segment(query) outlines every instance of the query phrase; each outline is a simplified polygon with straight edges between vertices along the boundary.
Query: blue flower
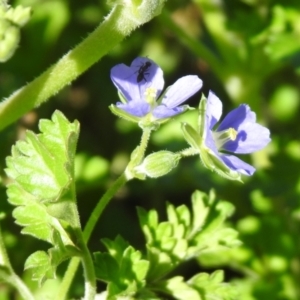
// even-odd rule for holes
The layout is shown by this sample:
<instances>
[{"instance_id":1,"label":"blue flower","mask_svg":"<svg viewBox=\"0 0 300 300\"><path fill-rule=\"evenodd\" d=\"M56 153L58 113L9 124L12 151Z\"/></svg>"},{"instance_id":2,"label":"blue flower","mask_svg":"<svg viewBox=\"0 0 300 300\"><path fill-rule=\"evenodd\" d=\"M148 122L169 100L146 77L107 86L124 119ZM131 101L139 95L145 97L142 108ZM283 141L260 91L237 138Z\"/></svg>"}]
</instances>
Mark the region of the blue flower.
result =
<instances>
[{"instance_id":1,"label":"blue flower","mask_svg":"<svg viewBox=\"0 0 300 300\"><path fill-rule=\"evenodd\" d=\"M185 123L182 128L187 141L200 155L202 161L205 166L210 169L229 179L240 180L240 175L243 174L249 176L256 172L254 167L246 163L233 154L248 154L262 149L271 141L270 136L270 131L266 128L256 123L256 117L255 113L251 111L248 105L244 104L233 110L226 116L216 129L215 126L222 114L222 104L216 95L210 92L207 99L202 99L199 108L199 126L197 131Z\"/></svg>"},{"instance_id":2,"label":"blue flower","mask_svg":"<svg viewBox=\"0 0 300 300\"><path fill-rule=\"evenodd\" d=\"M111 79L118 90L121 101L116 104L110 106L111 110L116 114L129 120L137 122L144 120L146 124L157 121L161 122L167 119L183 112L189 107L187 106L178 106L198 91L202 86L202 81L196 76L191 75L182 77L169 87L162 93L164 85L163 72L161 68L149 58L143 57L136 57L129 68L124 64L117 65L111 69Z\"/></svg>"}]
</instances>

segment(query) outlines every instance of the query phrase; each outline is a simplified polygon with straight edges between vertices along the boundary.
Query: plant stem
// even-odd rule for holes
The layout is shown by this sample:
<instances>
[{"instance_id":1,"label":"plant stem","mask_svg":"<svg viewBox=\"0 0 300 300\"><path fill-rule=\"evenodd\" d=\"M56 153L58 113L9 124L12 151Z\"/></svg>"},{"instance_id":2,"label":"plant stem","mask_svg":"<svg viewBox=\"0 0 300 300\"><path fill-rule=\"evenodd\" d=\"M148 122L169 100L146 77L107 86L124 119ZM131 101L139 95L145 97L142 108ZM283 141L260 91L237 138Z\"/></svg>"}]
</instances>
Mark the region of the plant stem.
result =
<instances>
[{"instance_id":1,"label":"plant stem","mask_svg":"<svg viewBox=\"0 0 300 300\"><path fill-rule=\"evenodd\" d=\"M21 278L14 273L10 276L10 281L9 283L15 287L18 291L21 296L24 300L35 300L35 299L31 292L25 284L21 279L19 279Z\"/></svg>"},{"instance_id":2,"label":"plant stem","mask_svg":"<svg viewBox=\"0 0 300 300\"><path fill-rule=\"evenodd\" d=\"M54 299L55 300L62 300L66 299L69 289L71 285L76 272L81 260L77 257L73 257L71 260L65 273L62 281L60 285L59 290L57 294Z\"/></svg>"},{"instance_id":3,"label":"plant stem","mask_svg":"<svg viewBox=\"0 0 300 300\"><path fill-rule=\"evenodd\" d=\"M133 178L126 176L125 171L112 185L105 193L101 198L91 214L89 219L84 229L83 234L83 239L85 246L90 238L92 232L102 213L109 202L121 187L128 181ZM70 262L67 270L63 279L58 293L55 299L58 300L63 300L66 298L68 291L80 262L79 258L73 257ZM143 132L137 155L135 156L136 160L135 163L139 165L143 158L146 150L152 129L147 127ZM89 266L90 261L86 261L88 268ZM87 300L88 298L84 299Z\"/></svg>"},{"instance_id":4,"label":"plant stem","mask_svg":"<svg viewBox=\"0 0 300 300\"><path fill-rule=\"evenodd\" d=\"M9 260L5 246L3 241L3 237L1 229L0 230L0 265L1 267L0 278L15 287L23 299L28 300L34 300L34 297L26 285L14 271Z\"/></svg>"},{"instance_id":5,"label":"plant stem","mask_svg":"<svg viewBox=\"0 0 300 300\"><path fill-rule=\"evenodd\" d=\"M188 148L183 150L182 150L178 152L177 153L181 155L183 157L194 156L199 154L199 151L196 149L192 148Z\"/></svg>"},{"instance_id":6,"label":"plant stem","mask_svg":"<svg viewBox=\"0 0 300 300\"><path fill-rule=\"evenodd\" d=\"M153 129L151 127L147 128L144 128L143 131L141 139L139 152L140 156L141 160L140 158L139 165L144 157L144 156L146 149L147 148L151 133Z\"/></svg>"},{"instance_id":7,"label":"plant stem","mask_svg":"<svg viewBox=\"0 0 300 300\"><path fill-rule=\"evenodd\" d=\"M84 229L83 233L84 241L87 243L95 226L99 219L103 211L109 202L112 198L117 192L127 181L126 176L125 178L124 172L113 184L105 193L102 197L93 211Z\"/></svg>"},{"instance_id":8,"label":"plant stem","mask_svg":"<svg viewBox=\"0 0 300 300\"><path fill-rule=\"evenodd\" d=\"M85 277L85 294L83 300L94 300L94 299L96 295L96 279L94 266L90 251L88 249L86 243L82 240L81 246L82 252L82 262L85 274L84 279Z\"/></svg>"},{"instance_id":9,"label":"plant stem","mask_svg":"<svg viewBox=\"0 0 300 300\"><path fill-rule=\"evenodd\" d=\"M125 184L127 180L123 173L112 185L105 193L99 201L97 205L93 211L85 227L83 234L83 238L84 242L83 244L87 244L93 230L103 211L109 202L121 187ZM66 299L68 291L80 262L80 259L76 257L73 257L70 262L67 270L65 274L56 297L54 299L58 300L62 300ZM90 261L86 261L86 266L90 267L89 266Z\"/></svg>"}]
</instances>

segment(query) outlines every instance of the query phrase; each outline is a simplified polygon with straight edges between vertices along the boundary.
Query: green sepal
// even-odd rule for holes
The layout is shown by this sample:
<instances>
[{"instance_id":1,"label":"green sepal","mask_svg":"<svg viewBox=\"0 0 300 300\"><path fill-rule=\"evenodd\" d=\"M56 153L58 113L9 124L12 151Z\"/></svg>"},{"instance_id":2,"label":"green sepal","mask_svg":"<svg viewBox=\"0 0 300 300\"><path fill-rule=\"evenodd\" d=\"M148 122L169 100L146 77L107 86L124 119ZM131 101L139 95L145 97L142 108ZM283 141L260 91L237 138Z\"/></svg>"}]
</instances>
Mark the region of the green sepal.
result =
<instances>
[{"instance_id":1,"label":"green sepal","mask_svg":"<svg viewBox=\"0 0 300 300\"><path fill-rule=\"evenodd\" d=\"M201 141L202 141L201 137L193 127L192 127L187 123L182 123L181 126L182 131L185 139L191 147L195 149L199 149L201 146Z\"/></svg>"},{"instance_id":2,"label":"green sepal","mask_svg":"<svg viewBox=\"0 0 300 300\"><path fill-rule=\"evenodd\" d=\"M136 166L140 164L143 157L141 155L141 146L137 146L133 151L131 154L130 158L130 162L129 162L125 171L125 175L127 179L127 180L131 180L132 178L136 178L141 180L145 180L146 176L145 174L141 173L140 173L135 170Z\"/></svg>"},{"instance_id":3,"label":"green sepal","mask_svg":"<svg viewBox=\"0 0 300 300\"><path fill-rule=\"evenodd\" d=\"M127 104L127 102L126 98L120 91L119 89L118 91L118 95L120 99L123 104Z\"/></svg>"},{"instance_id":4,"label":"green sepal","mask_svg":"<svg viewBox=\"0 0 300 300\"><path fill-rule=\"evenodd\" d=\"M198 133L201 139L201 143L204 143L206 136L206 129L205 131L206 125L206 112L207 100L205 96L203 94L199 104L198 111Z\"/></svg>"},{"instance_id":5,"label":"green sepal","mask_svg":"<svg viewBox=\"0 0 300 300\"><path fill-rule=\"evenodd\" d=\"M119 108L113 104L112 103L109 107L112 113L119 117L131 122L138 123L141 119L141 118L134 116L130 114Z\"/></svg>"},{"instance_id":6,"label":"green sepal","mask_svg":"<svg viewBox=\"0 0 300 300\"><path fill-rule=\"evenodd\" d=\"M221 176L227 179L232 180L236 180L242 182L241 175L239 172L233 170L226 166L226 164L219 159L212 150L203 145L199 150L200 150L200 158L202 162L205 167L212 171L214 171Z\"/></svg>"}]
</instances>

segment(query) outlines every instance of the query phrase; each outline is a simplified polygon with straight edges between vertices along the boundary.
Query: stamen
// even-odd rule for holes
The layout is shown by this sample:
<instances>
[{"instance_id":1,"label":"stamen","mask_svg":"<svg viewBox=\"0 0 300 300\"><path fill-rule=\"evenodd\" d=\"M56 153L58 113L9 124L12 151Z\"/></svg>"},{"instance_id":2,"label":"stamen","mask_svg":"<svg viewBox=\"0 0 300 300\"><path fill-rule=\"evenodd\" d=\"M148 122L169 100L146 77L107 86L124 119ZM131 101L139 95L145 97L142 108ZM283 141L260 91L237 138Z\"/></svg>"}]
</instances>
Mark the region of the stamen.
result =
<instances>
[{"instance_id":1,"label":"stamen","mask_svg":"<svg viewBox=\"0 0 300 300\"><path fill-rule=\"evenodd\" d=\"M219 150L220 149L221 149L225 143L226 144L229 141L235 141L238 133L234 128L230 128L225 130L217 132L214 131L213 134L214 139Z\"/></svg>"},{"instance_id":2,"label":"stamen","mask_svg":"<svg viewBox=\"0 0 300 300\"><path fill-rule=\"evenodd\" d=\"M146 102L150 104L152 106L156 103L156 99L157 89L150 87L145 90L145 98Z\"/></svg>"}]
</instances>

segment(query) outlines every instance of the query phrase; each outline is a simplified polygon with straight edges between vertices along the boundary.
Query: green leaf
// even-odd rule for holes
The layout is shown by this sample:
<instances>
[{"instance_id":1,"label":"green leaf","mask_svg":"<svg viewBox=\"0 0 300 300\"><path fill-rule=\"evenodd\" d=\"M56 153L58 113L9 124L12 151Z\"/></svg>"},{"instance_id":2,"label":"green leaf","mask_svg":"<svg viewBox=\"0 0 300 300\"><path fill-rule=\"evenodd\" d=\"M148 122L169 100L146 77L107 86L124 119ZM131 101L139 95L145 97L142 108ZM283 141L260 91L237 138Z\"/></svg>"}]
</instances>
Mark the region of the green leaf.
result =
<instances>
[{"instance_id":1,"label":"green leaf","mask_svg":"<svg viewBox=\"0 0 300 300\"><path fill-rule=\"evenodd\" d=\"M204 273L200 273L185 282L183 277L178 276L165 281L160 282L157 286L160 290L176 299L181 300L191 299L196 300L212 299L217 300L233 300L238 299L238 295L237 290L233 285L223 282L224 278L223 271L219 270L211 274Z\"/></svg>"},{"instance_id":2,"label":"green leaf","mask_svg":"<svg viewBox=\"0 0 300 300\"><path fill-rule=\"evenodd\" d=\"M12 150L12 155L7 158L7 167L6 172L13 181L12 186L16 185L21 187L24 191L30 194L35 201L45 203L57 201L64 191L68 188L72 181L73 175L73 163L79 131L79 125L77 121L73 123L69 123L65 117L60 112L56 111L52 117L52 121L46 120L41 120L39 126L43 134L36 135L30 131L26 131L25 141L18 141ZM9 197L9 201L13 204L21 200Z\"/></svg>"},{"instance_id":3,"label":"green leaf","mask_svg":"<svg viewBox=\"0 0 300 300\"><path fill-rule=\"evenodd\" d=\"M38 280L40 283L49 278L54 278L56 267L64 260L81 254L75 244L77 240L74 236L74 232L80 228L74 193L74 160L79 131L79 125L77 121L70 123L61 112L56 111L53 115L51 120L40 120L39 127L42 133L36 134L27 130L24 141L19 141L12 148L12 154L7 159L7 166L6 173L12 179L7 189L8 201L13 205L17 206L13 212L16 223L24 227L21 232L51 243L54 247L46 252L39 251L30 256L26 263L26 269L32 269L34 280Z\"/></svg>"},{"instance_id":4,"label":"green leaf","mask_svg":"<svg viewBox=\"0 0 300 300\"><path fill-rule=\"evenodd\" d=\"M80 250L73 246L64 244L63 240L58 231L53 231L51 239L53 241L54 247L49 249L47 253L43 251L38 251L34 253L28 257L25 263L25 269L30 269L32 276L32 280L38 281L40 285L47 279L54 279L56 276L55 272L59 264L73 256L80 256Z\"/></svg>"},{"instance_id":5,"label":"green leaf","mask_svg":"<svg viewBox=\"0 0 300 300\"><path fill-rule=\"evenodd\" d=\"M191 278L188 282L189 286L192 286L196 290L202 295L205 295L205 299L233 300L238 299L238 293L236 287L230 284L223 282L224 278L224 272L221 270L217 270L211 274L203 273L198 274Z\"/></svg>"},{"instance_id":6,"label":"green leaf","mask_svg":"<svg viewBox=\"0 0 300 300\"><path fill-rule=\"evenodd\" d=\"M46 279L54 279L55 277L55 269L51 264L50 258L45 251L37 251L28 257L25 263L25 269L32 269L32 279L39 282L39 284L43 283Z\"/></svg>"},{"instance_id":7,"label":"green leaf","mask_svg":"<svg viewBox=\"0 0 300 300\"><path fill-rule=\"evenodd\" d=\"M235 247L240 245L237 231L225 225L226 220L234 211L232 204L224 201L219 201L212 192L208 195L197 190L192 197L192 207L191 211L184 205L177 207L171 204L167 204L167 221L159 222L157 212L154 210L147 212L139 207L138 212L140 224L145 236L147 244L147 253L150 264L150 269L147 276L148 281L156 280L170 272L179 264L189 259L198 257L202 253L219 250L224 248Z\"/></svg>"},{"instance_id":8,"label":"green leaf","mask_svg":"<svg viewBox=\"0 0 300 300\"><path fill-rule=\"evenodd\" d=\"M177 276L178 277L174 277L167 281L159 283L159 288L162 290L167 294L168 294L172 295L175 299L182 300L192 299L195 300L201 300L205 299L200 295L198 291L191 287L185 282L183 277Z\"/></svg>"},{"instance_id":9,"label":"green leaf","mask_svg":"<svg viewBox=\"0 0 300 300\"><path fill-rule=\"evenodd\" d=\"M115 296L122 296L127 297L135 295L137 292L145 286L145 279L149 266L149 262L141 258L141 253L128 244L124 239L119 236L113 241L108 239L102 240L109 252L105 253L98 252L94 253L95 261L95 269L97 278L108 283L108 298L113 300Z\"/></svg>"}]
</instances>

